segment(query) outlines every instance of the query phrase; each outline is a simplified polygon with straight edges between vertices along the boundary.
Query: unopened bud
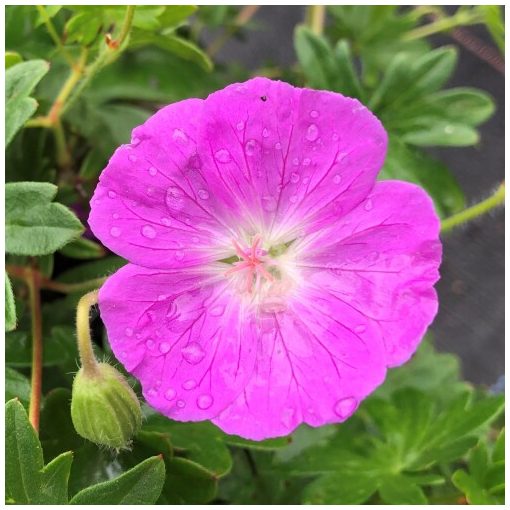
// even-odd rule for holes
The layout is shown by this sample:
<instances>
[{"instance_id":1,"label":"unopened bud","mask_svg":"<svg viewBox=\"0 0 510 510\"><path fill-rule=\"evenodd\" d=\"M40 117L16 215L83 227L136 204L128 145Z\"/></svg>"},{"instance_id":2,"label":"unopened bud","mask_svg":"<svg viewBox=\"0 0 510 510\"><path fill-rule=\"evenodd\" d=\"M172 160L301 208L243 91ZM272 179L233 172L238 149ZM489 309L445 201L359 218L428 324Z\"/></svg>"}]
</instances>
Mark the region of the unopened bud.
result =
<instances>
[{"instance_id":1,"label":"unopened bud","mask_svg":"<svg viewBox=\"0 0 510 510\"><path fill-rule=\"evenodd\" d=\"M142 416L139 402L135 394L121 373L106 363L98 363L93 371L89 370L84 371L83 366L78 372L73 383L71 409L72 420L75 428L79 435L97 444L119 449L128 446L131 439L138 431L141 425Z\"/></svg>"}]
</instances>

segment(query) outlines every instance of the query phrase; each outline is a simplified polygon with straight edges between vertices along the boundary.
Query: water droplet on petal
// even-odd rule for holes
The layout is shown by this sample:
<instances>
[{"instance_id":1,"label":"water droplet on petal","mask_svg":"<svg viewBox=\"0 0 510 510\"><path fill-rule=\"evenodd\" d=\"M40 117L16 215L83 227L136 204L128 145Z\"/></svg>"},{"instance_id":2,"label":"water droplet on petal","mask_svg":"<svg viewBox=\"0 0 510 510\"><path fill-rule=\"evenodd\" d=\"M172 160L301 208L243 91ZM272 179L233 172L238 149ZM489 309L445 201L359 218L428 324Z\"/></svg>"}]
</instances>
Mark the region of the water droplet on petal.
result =
<instances>
[{"instance_id":1,"label":"water droplet on petal","mask_svg":"<svg viewBox=\"0 0 510 510\"><path fill-rule=\"evenodd\" d=\"M188 138L184 131L180 129L176 128L177 129L174 129L172 136L173 140L178 141L182 143L187 143L188 139Z\"/></svg>"},{"instance_id":2,"label":"water droplet on petal","mask_svg":"<svg viewBox=\"0 0 510 510\"><path fill-rule=\"evenodd\" d=\"M294 166L298 166L299 164L299 158L295 157L296 158L293 158L292 162Z\"/></svg>"},{"instance_id":3,"label":"water droplet on petal","mask_svg":"<svg viewBox=\"0 0 510 510\"><path fill-rule=\"evenodd\" d=\"M296 203L298 199L298 196L296 195L292 195L289 199L291 203Z\"/></svg>"},{"instance_id":4,"label":"water droplet on petal","mask_svg":"<svg viewBox=\"0 0 510 510\"><path fill-rule=\"evenodd\" d=\"M153 340L151 339L150 339L146 341L145 344L148 349L151 350L155 347L155 344Z\"/></svg>"},{"instance_id":5,"label":"water droplet on petal","mask_svg":"<svg viewBox=\"0 0 510 510\"><path fill-rule=\"evenodd\" d=\"M180 261L181 260L183 259L185 255L184 251L180 250L176 250L174 254L175 259Z\"/></svg>"},{"instance_id":6,"label":"water droplet on petal","mask_svg":"<svg viewBox=\"0 0 510 510\"><path fill-rule=\"evenodd\" d=\"M340 418L347 418L353 413L357 406L357 401L354 397L349 397L340 400L335 404L334 411Z\"/></svg>"},{"instance_id":7,"label":"water droplet on petal","mask_svg":"<svg viewBox=\"0 0 510 510\"><path fill-rule=\"evenodd\" d=\"M119 214L117 213L113 213L112 216L113 219L117 219L119 218Z\"/></svg>"},{"instance_id":8,"label":"water droplet on petal","mask_svg":"<svg viewBox=\"0 0 510 510\"><path fill-rule=\"evenodd\" d=\"M215 152L215 158L218 162L223 163L227 163L231 161L231 155L229 151L225 149L221 149Z\"/></svg>"},{"instance_id":9,"label":"water droplet on petal","mask_svg":"<svg viewBox=\"0 0 510 510\"><path fill-rule=\"evenodd\" d=\"M356 326L355 325L354 331L357 333L363 333L366 329L366 325L361 324Z\"/></svg>"},{"instance_id":10,"label":"water droplet on petal","mask_svg":"<svg viewBox=\"0 0 510 510\"><path fill-rule=\"evenodd\" d=\"M185 200L182 192L179 188L175 187L168 187L165 199L166 204L169 208L177 210L181 210L184 206Z\"/></svg>"},{"instance_id":11,"label":"water droplet on petal","mask_svg":"<svg viewBox=\"0 0 510 510\"><path fill-rule=\"evenodd\" d=\"M212 406L213 402L213 398L211 395L205 394L204 395L200 395L197 399L197 405L200 409L204 410L209 408Z\"/></svg>"},{"instance_id":12,"label":"water droplet on petal","mask_svg":"<svg viewBox=\"0 0 510 510\"><path fill-rule=\"evenodd\" d=\"M117 227L112 227L110 230L110 235L113 237L119 237L121 234L121 229Z\"/></svg>"},{"instance_id":13,"label":"water droplet on petal","mask_svg":"<svg viewBox=\"0 0 510 510\"><path fill-rule=\"evenodd\" d=\"M157 175L157 169L153 166L152 166L148 168L148 171L151 176L153 176Z\"/></svg>"},{"instance_id":14,"label":"water droplet on petal","mask_svg":"<svg viewBox=\"0 0 510 510\"><path fill-rule=\"evenodd\" d=\"M209 193L208 191L204 189L201 189L197 191L198 195L201 199L206 200L209 198Z\"/></svg>"},{"instance_id":15,"label":"water droplet on petal","mask_svg":"<svg viewBox=\"0 0 510 510\"><path fill-rule=\"evenodd\" d=\"M308 177L304 177L302 181L304 185L305 184L306 185L310 180L310 178Z\"/></svg>"},{"instance_id":16,"label":"water droplet on petal","mask_svg":"<svg viewBox=\"0 0 510 510\"><path fill-rule=\"evenodd\" d=\"M186 406L186 402L185 401L181 399L176 402L176 405L177 407L182 409L183 408Z\"/></svg>"},{"instance_id":17,"label":"water droplet on petal","mask_svg":"<svg viewBox=\"0 0 510 510\"><path fill-rule=\"evenodd\" d=\"M310 116L313 118L318 118L319 116L319 112L315 110L313 110L310 112Z\"/></svg>"},{"instance_id":18,"label":"water droplet on petal","mask_svg":"<svg viewBox=\"0 0 510 510\"><path fill-rule=\"evenodd\" d=\"M268 137L270 133L268 129L266 128L264 128L262 132L262 136L265 138L267 138Z\"/></svg>"},{"instance_id":19,"label":"water droplet on petal","mask_svg":"<svg viewBox=\"0 0 510 510\"><path fill-rule=\"evenodd\" d=\"M271 212L275 210L277 206L277 204L276 199L272 196L265 196L261 198L262 204L263 209L267 211L267 212Z\"/></svg>"},{"instance_id":20,"label":"water droplet on petal","mask_svg":"<svg viewBox=\"0 0 510 510\"><path fill-rule=\"evenodd\" d=\"M307 157L308 158L304 158L303 162L303 166L309 166L311 163L311 159Z\"/></svg>"},{"instance_id":21,"label":"water droplet on petal","mask_svg":"<svg viewBox=\"0 0 510 510\"><path fill-rule=\"evenodd\" d=\"M283 423L285 427L291 427L293 424L293 419L295 414L295 410L292 408L285 408L281 414L282 423Z\"/></svg>"},{"instance_id":22,"label":"water droplet on petal","mask_svg":"<svg viewBox=\"0 0 510 510\"><path fill-rule=\"evenodd\" d=\"M211 316L215 316L215 317L223 315L223 314L225 310L225 306L223 305L217 305L211 309L209 313Z\"/></svg>"},{"instance_id":23,"label":"water droplet on petal","mask_svg":"<svg viewBox=\"0 0 510 510\"><path fill-rule=\"evenodd\" d=\"M153 397L157 395L158 392L156 388L151 388L147 391L147 395L150 397Z\"/></svg>"},{"instance_id":24,"label":"water droplet on petal","mask_svg":"<svg viewBox=\"0 0 510 510\"><path fill-rule=\"evenodd\" d=\"M337 141L339 139L339 135L336 133L335 132L332 136L333 141Z\"/></svg>"},{"instance_id":25,"label":"water droplet on petal","mask_svg":"<svg viewBox=\"0 0 510 510\"><path fill-rule=\"evenodd\" d=\"M141 230L142 235L147 238L152 239L154 239L156 236L156 230L150 225L144 225Z\"/></svg>"},{"instance_id":26,"label":"water droplet on petal","mask_svg":"<svg viewBox=\"0 0 510 510\"><path fill-rule=\"evenodd\" d=\"M132 154L131 153L128 157L129 161L134 162L138 161L137 160L137 159L136 155Z\"/></svg>"},{"instance_id":27,"label":"water droplet on petal","mask_svg":"<svg viewBox=\"0 0 510 510\"><path fill-rule=\"evenodd\" d=\"M282 147L281 143L279 142L277 142L274 147L275 147L276 150L280 150Z\"/></svg>"},{"instance_id":28,"label":"water droplet on petal","mask_svg":"<svg viewBox=\"0 0 510 510\"><path fill-rule=\"evenodd\" d=\"M169 401L173 400L176 396L176 392L173 388L169 388L165 391L164 395L165 399L169 400Z\"/></svg>"},{"instance_id":29,"label":"water droplet on petal","mask_svg":"<svg viewBox=\"0 0 510 510\"><path fill-rule=\"evenodd\" d=\"M311 123L307 130L306 137L307 140L311 142L315 141L318 137L319 135L319 131L316 125Z\"/></svg>"},{"instance_id":30,"label":"water droplet on petal","mask_svg":"<svg viewBox=\"0 0 510 510\"><path fill-rule=\"evenodd\" d=\"M170 219L166 217L162 217L160 220L163 225L168 226L171 224L171 220Z\"/></svg>"},{"instance_id":31,"label":"water droplet on petal","mask_svg":"<svg viewBox=\"0 0 510 510\"><path fill-rule=\"evenodd\" d=\"M159 346L159 351L163 354L165 354L169 352L171 347L169 343L167 342L162 342Z\"/></svg>"},{"instance_id":32,"label":"water droplet on petal","mask_svg":"<svg viewBox=\"0 0 510 510\"><path fill-rule=\"evenodd\" d=\"M373 206L373 204L372 199L369 198L365 203L364 208L367 212L368 211L372 210Z\"/></svg>"},{"instance_id":33,"label":"water droplet on petal","mask_svg":"<svg viewBox=\"0 0 510 510\"><path fill-rule=\"evenodd\" d=\"M188 363L193 364L197 364L201 362L205 356L205 353L201 346L196 342L191 342L181 349L181 353L183 357Z\"/></svg>"},{"instance_id":34,"label":"water droplet on petal","mask_svg":"<svg viewBox=\"0 0 510 510\"><path fill-rule=\"evenodd\" d=\"M291 182L296 183L299 181L300 177L301 176L297 173L293 172L290 178Z\"/></svg>"},{"instance_id":35,"label":"water droplet on petal","mask_svg":"<svg viewBox=\"0 0 510 510\"><path fill-rule=\"evenodd\" d=\"M185 381L182 385L182 386L185 390L189 390L194 389L197 385L196 381L192 379Z\"/></svg>"},{"instance_id":36,"label":"water droplet on petal","mask_svg":"<svg viewBox=\"0 0 510 510\"><path fill-rule=\"evenodd\" d=\"M333 182L336 184L339 184L341 182L341 178L340 174L336 174L333 178Z\"/></svg>"},{"instance_id":37,"label":"water droplet on petal","mask_svg":"<svg viewBox=\"0 0 510 510\"><path fill-rule=\"evenodd\" d=\"M242 131L244 128L244 122L239 122L238 124L237 122L236 128L238 131Z\"/></svg>"},{"instance_id":38,"label":"water droplet on petal","mask_svg":"<svg viewBox=\"0 0 510 510\"><path fill-rule=\"evenodd\" d=\"M125 330L125 335L129 337L131 337L133 334L133 329L128 327Z\"/></svg>"},{"instance_id":39,"label":"water droplet on petal","mask_svg":"<svg viewBox=\"0 0 510 510\"><path fill-rule=\"evenodd\" d=\"M257 147L257 143L256 140L252 139L248 140L245 146L245 151L248 156L250 156L254 155L255 152Z\"/></svg>"},{"instance_id":40,"label":"water droplet on petal","mask_svg":"<svg viewBox=\"0 0 510 510\"><path fill-rule=\"evenodd\" d=\"M107 192L109 193L108 194L109 198L114 199L117 195L115 191L111 190Z\"/></svg>"}]
</instances>

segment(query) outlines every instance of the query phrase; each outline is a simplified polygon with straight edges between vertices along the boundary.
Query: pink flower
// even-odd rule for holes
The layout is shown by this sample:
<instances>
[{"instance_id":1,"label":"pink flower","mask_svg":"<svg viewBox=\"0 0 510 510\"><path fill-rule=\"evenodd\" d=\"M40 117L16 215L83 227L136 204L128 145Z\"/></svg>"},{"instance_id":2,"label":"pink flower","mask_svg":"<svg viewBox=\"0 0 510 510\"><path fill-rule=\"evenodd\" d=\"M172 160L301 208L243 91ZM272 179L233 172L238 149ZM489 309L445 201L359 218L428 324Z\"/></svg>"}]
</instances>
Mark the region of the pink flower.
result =
<instances>
[{"instance_id":1,"label":"pink flower","mask_svg":"<svg viewBox=\"0 0 510 510\"><path fill-rule=\"evenodd\" d=\"M256 78L242 84L234 84L203 99L191 99L167 106L134 130L131 144L120 147L113 155L94 194L89 222L95 234L107 247L131 261L106 281L99 294L100 310L113 351L125 368L141 381L146 402L166 416L179 421L211 420L226 432L257 440L288 434L302 422L314 426L347 420L365 397L383 382L387 369L409 360L437 311L436 283L440 261L439 222L430 199L420 187L400 181L375 182L386 153L387 136L379 120L356 100L335 93L296 88L282 82Z\"/></svg>"}]
</instances>

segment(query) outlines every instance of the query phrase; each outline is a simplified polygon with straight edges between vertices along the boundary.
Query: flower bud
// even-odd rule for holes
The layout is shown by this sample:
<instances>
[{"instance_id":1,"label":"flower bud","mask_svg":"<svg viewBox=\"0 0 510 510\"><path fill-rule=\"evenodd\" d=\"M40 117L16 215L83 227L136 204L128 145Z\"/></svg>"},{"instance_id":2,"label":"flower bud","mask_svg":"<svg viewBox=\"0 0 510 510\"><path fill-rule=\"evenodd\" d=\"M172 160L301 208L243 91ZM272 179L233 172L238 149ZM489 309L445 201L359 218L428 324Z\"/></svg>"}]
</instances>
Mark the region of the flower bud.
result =
<instances>
[{"instance_id":1,"label":"flower bud","mask_svg":"<svg viewBox=\"0 0 510 510\"><path fill-rule=\"evenodd\" d=\"M98 363L93 370L84 371L83 366L78 372L73 383L71 409L72 420L75 428L79 435L97 444L117 448L122 448L128 446L130 440L138 431L141 425L142 416L139 402L137 397L120 372L106 363Z\"/></svg>"}]
</instances>

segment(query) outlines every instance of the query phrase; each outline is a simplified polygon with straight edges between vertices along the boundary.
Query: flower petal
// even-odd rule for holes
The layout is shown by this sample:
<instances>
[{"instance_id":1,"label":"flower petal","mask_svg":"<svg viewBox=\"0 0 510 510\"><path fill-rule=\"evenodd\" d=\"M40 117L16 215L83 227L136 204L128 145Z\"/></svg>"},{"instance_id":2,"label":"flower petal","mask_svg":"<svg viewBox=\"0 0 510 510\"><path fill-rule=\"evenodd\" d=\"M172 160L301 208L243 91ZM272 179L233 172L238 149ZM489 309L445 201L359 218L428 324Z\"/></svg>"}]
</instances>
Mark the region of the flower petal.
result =
<instances>
[{"instance_id":1,"label":"flower petal","mask_svg":"<svg viewBox=\"0 0 510 510\"><path fill-rule=\"evenodd\" d=\"M312 286L306 286L288 305L286 311L266 317L265 331L259 338L257 359L253 375L246 387L233 404L220 413L213 421L226 432L257 440L290 434L302 421L314 426L343 421L356 410L360 401L378 386L385 378L384 349L382 341L374 325L369 325L361 332L355 328L365 320L364 316L344 302Z\"/></svg>"},{"instance_id":2,"label":"flower petal","mask_svg":"<svg viewBox=\"0 0 510 510\"><path fill-rule=\"evenodd\" d=\"M432 285L439 279L438 267L441 261L441 245L439 241L440 224L431 199L421 188L412 184L398 181L384 181L378 183L364 202L334 225L313 236L303 239L295 249L303 252L302 270L307 281L330 294L344 300L365 315L368 321L376 324L386 346L388 366L400 365L410 358L436 314L438 308L437 295Z\"/></svg>"},{"instance_id":3,"label":"flower petal","mask_svg":"<svg viewBox=\"0 0 510 510\"><path fill-rule=\"evenodd\" d=\"M102 173L91 203L89 223L94 233L108 248L132 262L147 267L169 268L189 266L221 259L231 252L230 236L222 219L221 211L203 176L200 153L195 142L203 107L203 100L191 99L173 104L160 110L145 123L133 131L131 144L122 146L115 152L106 168Z\"/></svg>"},{"instance_id":4,"label":"flower petal","mask_svg":"<svg viewBox=\"0 0 510 510\"><path fill-rule=\"evenodd\" d=\"M232 297L223 275L224 265L216 264L202 267L198 270L165 271L150 269L128 264L108 279L98 294L101 317L106 326L111 347L116 356L123 364L142 384L144 397L151 406L167 416L180 421L194 421L207 419L216 415L236 398L243 389L253 369L256 352L255 320L245 312L239 300Z\"/></svg>"},{"instance_id":5,"label":"flower petal","mask_svg":"<svg viewBox=\"0 0 510 510\"><path fill-rule=\"evenodd\" d=\"M204 125L199 144L203 149L204 164L212 174L210 181L217 181L215 192L229 208L237 211L247 230L271 232L272 241L276 242L293 235L293 231L307 225L310 231L335 220L361 202L373 186L386 154L387 136L380 122L358 101L336 93L295 88L285 83L262 78L256 78L242 84L234 84L209 96L204 103Z\"/></svg>"}]
</instances>

